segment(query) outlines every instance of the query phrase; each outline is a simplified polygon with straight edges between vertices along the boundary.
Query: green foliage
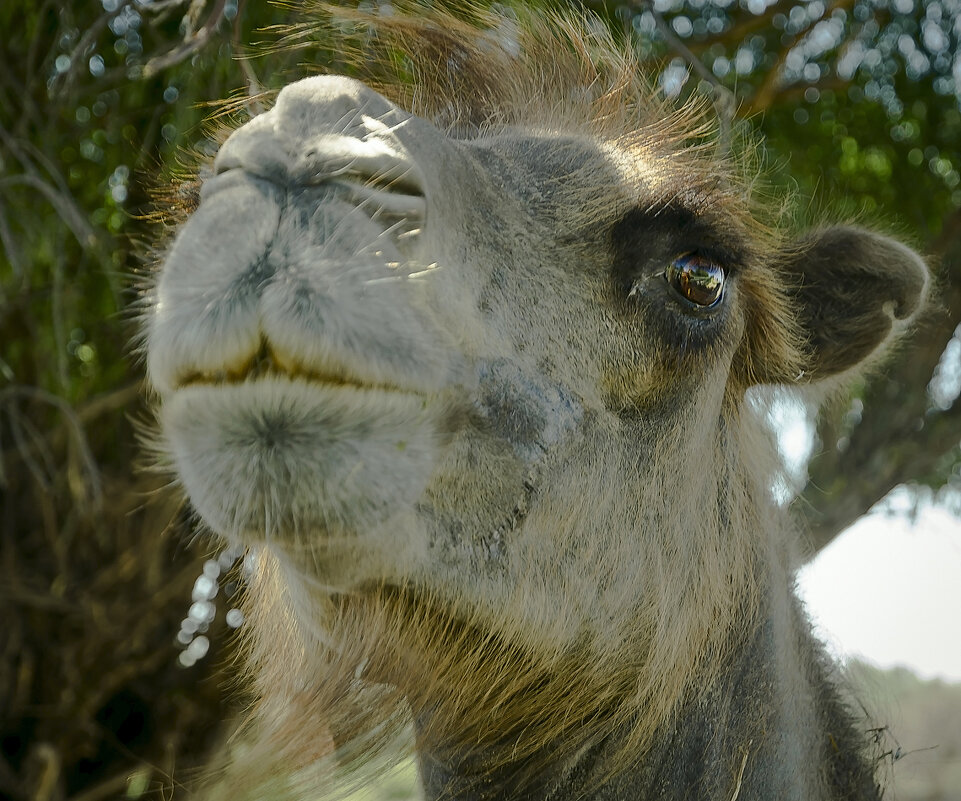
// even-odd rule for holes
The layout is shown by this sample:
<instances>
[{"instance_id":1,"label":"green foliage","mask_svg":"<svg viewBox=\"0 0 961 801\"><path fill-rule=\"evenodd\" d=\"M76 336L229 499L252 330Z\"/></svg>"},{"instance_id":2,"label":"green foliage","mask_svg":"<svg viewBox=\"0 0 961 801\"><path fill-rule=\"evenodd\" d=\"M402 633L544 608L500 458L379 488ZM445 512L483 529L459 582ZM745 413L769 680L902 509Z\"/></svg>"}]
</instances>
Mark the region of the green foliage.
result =
<instances>
[{"instance_id":1,"label":"green foliage","mask_svg":"<svg viewBox=\"0 0 961 801\"><path fill-rule=\"evenodd\" d=\"M756 119L775 164L774 178L790 174L803 197L830 197L833 213L875 215L884 209L884 215L928 240L941 232L944 219L961 207L961 117L958 107L959 43L961 3L951 0L916 3L910 0L854 0L830 2L771 2L767 0L712 4L697 0L658 0L630 20L642 37L644 51L667 63L660 82L670 91L679 91L692 74L691 61L684 58L683 48L701 64L699 76L727 87L736 96L741 113ZM674 45L664 40L664 29L677 40Z\"/></svg>"},{"instance_id":2,"label":"green foliage","mask_svg":"<svg viewBox=\"0 0 961 801\"><path fill-rule=\"evenodd\" d=\"M24 32L0 43L0 87L0 338L5 344L0 371L5 382L42 388L77 404L134 377L136 372L127 359L127 345L133 332L129 311L134 295L130 278L141 271L142 244L150 235L144 218L151 206L146 189L182 158L183 149L203 142L203 123L211 112L205 101L225 97L248 83L237 53L258 27L276 22L286 15L268 4L256 4L239 18L228 2L221 19L191 20L185 3L178 13L152 11L149 5L111 0L95 3L78 1L66 4L5 2L0 9L0 29Z\"/></svg>"},{"instance_id":3,"label":"green foliage","mask_svg":"<svg viewBox=\"0 0 961 801\"><path fill-rule=\"evenodd\" d=\"M943 220L961 205L958 166L961 162L961 114L952 102L928 106L932 98L919 97L895 120L880 104L866 101L856 85L844 92L822 91L816 104L797 103L774 107L766 113L762 125L769 148L789 158L788 169L796 179L801 195L812 197L820 193L830 196L844 214L886 215L915 232L915 237L931 239L941 232Z\"/></svg>"}]
</instances>

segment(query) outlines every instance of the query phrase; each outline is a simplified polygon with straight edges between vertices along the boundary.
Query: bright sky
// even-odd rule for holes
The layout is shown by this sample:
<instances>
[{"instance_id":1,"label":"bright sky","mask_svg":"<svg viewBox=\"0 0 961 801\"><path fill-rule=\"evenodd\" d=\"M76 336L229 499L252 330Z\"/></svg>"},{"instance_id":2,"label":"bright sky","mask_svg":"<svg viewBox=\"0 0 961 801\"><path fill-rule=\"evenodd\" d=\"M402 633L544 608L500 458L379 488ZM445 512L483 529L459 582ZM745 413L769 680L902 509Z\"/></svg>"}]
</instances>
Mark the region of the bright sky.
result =
<instances>
[{"instance_id":1,"label":"bright sky","mask_svg":"<svg viewBox=\"0 0 961 801\"><path fill-rule=\"evenodd\" d=\"M940 678L961 682L961 521L944 510L929 506L922 509L913 523L907 514L888 515L880 512L865 517L845 532L798 575L799 591L820 636L836 656L859 656L882 667L907 666L923 678Z\"/></svg>"}]
</instances>

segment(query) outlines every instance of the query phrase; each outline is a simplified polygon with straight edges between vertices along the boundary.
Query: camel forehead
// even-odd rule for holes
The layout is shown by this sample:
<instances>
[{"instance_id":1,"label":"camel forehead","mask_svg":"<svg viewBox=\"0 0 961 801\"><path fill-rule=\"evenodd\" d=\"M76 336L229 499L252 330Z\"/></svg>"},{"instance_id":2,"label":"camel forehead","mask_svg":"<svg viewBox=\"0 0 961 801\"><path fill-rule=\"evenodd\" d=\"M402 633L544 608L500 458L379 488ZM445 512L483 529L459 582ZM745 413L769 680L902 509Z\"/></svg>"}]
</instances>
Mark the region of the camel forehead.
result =
<instances>
[{"instance_id":1,"label":"camel forehead","mask_svg":"<svg viewBox=\"0 0 961 801\"><path fill-rule=\"evenodd\" d=\"M728 175L726 165L704 161L705 153L680 150L669 142L656 146L642 130L614 138L562 133L549 129L512 129L468 143L468 148L481 156L491 180L520 201L530 216L545 215L544 223L574 226L548 229L546 236L564 243L614 235L616 225L629 217L638 229L647 225L661 232L673 227L680 237L723 243L724 257L742 270L754 268L750 256L774 246L774 232L754 219L748 189Z\"/></svg>"}]
</instances>

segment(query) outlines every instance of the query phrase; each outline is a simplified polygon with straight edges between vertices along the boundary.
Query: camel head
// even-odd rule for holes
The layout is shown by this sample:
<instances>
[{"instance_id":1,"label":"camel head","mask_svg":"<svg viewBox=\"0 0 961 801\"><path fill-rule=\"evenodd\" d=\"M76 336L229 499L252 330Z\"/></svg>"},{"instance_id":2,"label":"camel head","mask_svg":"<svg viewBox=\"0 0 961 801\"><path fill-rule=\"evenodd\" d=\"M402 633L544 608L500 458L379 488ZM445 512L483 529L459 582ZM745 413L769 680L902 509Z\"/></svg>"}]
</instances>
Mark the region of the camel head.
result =
<instances>
[{"instance_id":1,"label":"camel head","mask_svg":"<svg viewBox=\"0 0 961 801\"><path fill-rule=\"evenodd\" d=\"M634 65L599 33L553 22L501 37L406 21L383 24L431 56L442 46L464 74L498 68L512 88L484 94L406 95L407 107L351 77L319 76L290 83L268 110L232 132L208 168L196 207L163 255L145 317L148 375L158 398L161 450L205 527L227 541L248 546L262 563L257 664L272 664L263 683L312 697L332 682L358 707L356 685L393 686L441 742L459 737L533 752L576 731L598 736L626 724L641 743L712 670L754 618L789 548L781 513L770 494L776 454L745 394L754 385L782 383L819 393L861 373L914 318L928 282L919 256L892 239L855 226L834 226L794 235L756 198L754 185L710 140L697 109L669 110L629 74ZM554 51L556 86L530 65ZM527 745L522 736L532 715L549 730ZM584 54L606 48L606 67Z\"/></svg>"}]
</instances>

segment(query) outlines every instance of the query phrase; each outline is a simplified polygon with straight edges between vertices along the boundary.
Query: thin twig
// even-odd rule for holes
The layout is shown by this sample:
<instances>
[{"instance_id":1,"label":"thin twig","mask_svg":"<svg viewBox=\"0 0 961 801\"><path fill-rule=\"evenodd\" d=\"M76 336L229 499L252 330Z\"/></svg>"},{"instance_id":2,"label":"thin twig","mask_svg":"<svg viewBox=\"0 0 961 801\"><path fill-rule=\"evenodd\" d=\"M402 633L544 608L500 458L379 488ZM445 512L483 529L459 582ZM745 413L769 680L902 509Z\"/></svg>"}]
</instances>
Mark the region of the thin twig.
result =
<instances>
[{"instance_id":1,"label":"thin twig","mask_svg":"<svg viewBox=\"0 0 961 801\"><path fill-rule=\"evenodd\" d=\"M30 121L39 127L43 124L40 120L38 108L25 82L21 81L13 69L2 69L0 73L0 103L0 109L6 119L19 120L19 125L23 126L26 121ZM11 56L0 49L0 63L11 64ZM37 18L42 18L42 11ZM34 37L35 41L41 37Z\"/></svg>"},{"instance_id":2,"label":"thin twig","mask_svg":"<svg viewBox=\"0 0 961 801\"><path fill-rule=\"evenodd\" d=\"M656 28L668 47L681 57L699 77L712 87L713 99L719 123L719 144L722 154L727 154L731 147L731 131L736 110L736 102L733 92L723 85L713 73L687 46L676 34L660 13L655 8L652 0L643 0L639 5L652 15Z\"/></svg>"},{"instance_id":3,"label":"thin twig","mask_svg":"<svg viewBox=\"0 0 961 801\"><path fill-rule=\"evenodd\" d=\"M181 45L165 54L151 58L143 68L143 77L150 77L160 71L183 61L205 45L213 35L218 25L223 18L227 0L217 0L205 24L194 34Z\"/></svg>"},{"instance_id":4,"label":"thin twig","mask_svg":"<svg viewBox=\"0 0 961 801\"><path fill-rule=\"evenodd\" d=\"M838 9L849 11L854 4L854 0L836 0L828 5L821 17L809 21L805 28L793 35L780 49L776 62L767 72L759 87L751 100L751 112L761 112L766 110L772 105L782 89L781 82L783 68L789 53L802 41L809 36L816 23L831 16Z\"/></svg>"},{"instance_id":5,"label":"thin twig","mask_svg":"<svg viewBox=\"0 0 961 801\"><path fill-rule=\"evenodd\" d=\"M96 41L103 29L107 27L114 18L125 11L131 0L124 0L117 8L98 17L93 23L88 26L69 55L70 67L63 73L56 77L55 81L57 85L53 96L58 100L63 100L75 82L78 72L82 71L84 64L83 58Z\"/></svg>"},{"instance_id":6,"label":"thin twig","mask_svg":"<svg viewBox=\"0 0 961 801\"><path fill-rule=\"evenodd\" d=\"M59 795L58 789L62 779L62 761L59 751L51 744L45 742L37 745L32 752L32 756L41 762L43 766L35 788L31 796L31 801L49 801Z\"/></svg>"},{"instance_id":7,"label":"thin twig","mask_svg":"<svg viewBox=\"0 0 961 801\"><path fill-rule=\"evenodd\" d=\"M771 4L759 15L749 11L742 6L732 4L728 9L728 18L731 23L731 27L717 35L706 37L697 41L692 41L689 47L693 53L700 54L716 44L721 44L727 47L744 41L749 35L770 27L773 17L780 13L785 13L785 6L790 5L782 0L778 0Z\"/></svg>"},{"instance_id":8,"label":"thin twig","mask_svg":"<svg viewBox=\"0 0 961 801\"><path fill-rule=\"evenodd\" d=\"M25 274L24 262L15 238L9 225L2 199L0 199L0 242L12 268L15 278L22 280Z\"/></svg>"},{"instance_id":9,"label":"thin twig","mask_svg":"<svg viewBox=\"0 0 961 801\"><path fill-rule=\"evenodd\" d=\"M743 755L739 771L737 776L736 783L733 794L730 801L736 801L740 793L742 784L743 777L748 759L753 740L750 740L745 748L743 748Z\"/></svg>"},{"instance_id":10,"label":"thin twig","mask_svg":"<svg viewBox=\"0 0 961 801\"><path fill-rule=\"evenodd\" d=\"M19 140L0 124L0 139L9 149L21 166L23 173L18 175L10 175L0 181L9 185L26 184L36 189L45 196L85 250L94 248L98 242L96 231L88 222L85 212L79 207L64 178L52 161L29 140ZM36 163L40 164L47 173L54 186L42 177Z\"/></svg>"},{"instance_id":11,"label":"thin twig","mask_svg":"<svg viewBox=\"0 0 961 801\"><path fill-rule=\"evenodd\" d=\"M718 79L697 57L676 34L660 13L655 8L653 3L649 0L644 0L640 5L652 15L657 29L661 36L670 48L682 58L703 79L709 82L714 86L720 86Z\"/></svg>"},{"instance_id":12,"label":"thin twig","mask_svg":"<svg viewBox=\"0 0 961 801\"><path fill-rule=\"evenodd\" d=\"M126 407L135 402L144 392L143 383L136 381L93 398L75 409L67 404L71 411L71 419L81 426L88 425L100 417ZM41 455L56 447L69 430L67 422L62 423L42 436L38 431L36 441L27 442L20 438L13 448L5 449L0 448L0 486L5 485L2 469L4 464L14 464L18 461L26 462L35 455ZM8 390L3 390L0 394L0 409L2 409L4 393Z\"/></svg>"},{"instance_id":13,"label":"thin twig","mask_svg":"<svg viewBox=\"0 0 961 801\"><path fill-rule=\"evenodd\" d=\"M55 461L44 439L28 419L23 419L16 407L11 407L8 411L9 426L14 442L16 450L36 481L45 492L49 492L50 488L49 477L55 474ZM34 457L39 457L41 465Z\"/></svg>"},{"instance_id":14,"label":"thin twig","mask_svg":"<svg viewBox=\"0 0 961 801\"><path fill-rule=\"evenodd\" d=\"M55 612L59 615L81 615L81 610L73 603L48 593L41 593L35 592L21 586L12 586L8 580L9 576L4 575L5 582L0 587L0 600L13 605L28 607L32 609Z\"/></svg>"},{"instance_id":15,"label":"thin twig","mask_svg":"<svg viewBox=\"0 0 961 801\"><path fill-rule=\"evenodd\" d=\"M38 176L26 173L17 175L10 175L0 179L0 187L8 186L25 185L35 189L46 198L80 244L85 250L94 248L99 242L95 231L76 207L72 199L59 191L53 186Z\"/></svg>"},{"instance_id":16,"label":"thin twig","mask_svg":"<svg viewBox=\"0 0 961 801\"><path fill-rule=\"evenodd\" d=\"M79 422L86 424L91 422L103 415L127 407L145 392L142 382L138 380L97 396L78 407L75 411L76 417Z\"/></svg>"},{"instance_id":17,"label":"thin twig","mask_svg":"<svg viewBox=\"0 0 961 801\"><path fill-rule=\"evenodd\" d=\"M247 108L253 117L265 112L266 108L262 102L266 89L255 73L250 58L240 54L237 60L247 81ZM233 34L233 43L235 52L240 53L243 47L241 22L243 6L243 0L238 0L238 8L234 23Z\"/></svg>"},{"instance_id":18,"label":"thin twig","mask_svg":"<svg viewBox=\"0 0 961 801\"><path fill-rule=\"evenodd\" d=\"M149 766L145 764L133 769L129 768L95 785L76 795L70 797L67 801L97 801L110 797L120 797L127 786L130 779L133 774Z\"/></svg>"},{"instance_id":19,"label":"thin twig","mask_svg":"<svg viewBox=\"0 0 961 801\"><path fill-rule=\"evenodd\" d=\"M0 390L0 408L19 397L25 397L55 406L61 412L68 431L71 432L85 470L90 498L95 508L99 507L102 497L100 474L82 426L73 408L65 399L37 387L17 385ZM25 428L30 433L32 445L19 439L17 443L21 458L30 466L33 453L39 453L47 463L49 476L53 474L50 465L53 461L47 446L48 439L44 437L30 425ZM18 412L12 412L11 419L19 419ZM41 481L42 472L36 474ZM21 421L19 425L24 426L26 421ZM17 438L17 427L13 429ZM10 410L16 409L11 403Z\"/></svg>"},{"instance_id":20,"label":"thin twig","mask_svg":"<svg viewBox=\"0 0 961 801\"><path fill-rule=\"evenodd\" d=\"M54 342L61 343L67 341L64 304L65 274L65 254L68 250L64 246L65 235L61 228L55 231L57 241L54 251L57 255L51 260L50 305L51 309L50 318L53 331ZM63 346L55 349L56 365L61 391L65 391L69 387L70 381L69 373L68 352Z\"/></svg>"}]
</instances>

